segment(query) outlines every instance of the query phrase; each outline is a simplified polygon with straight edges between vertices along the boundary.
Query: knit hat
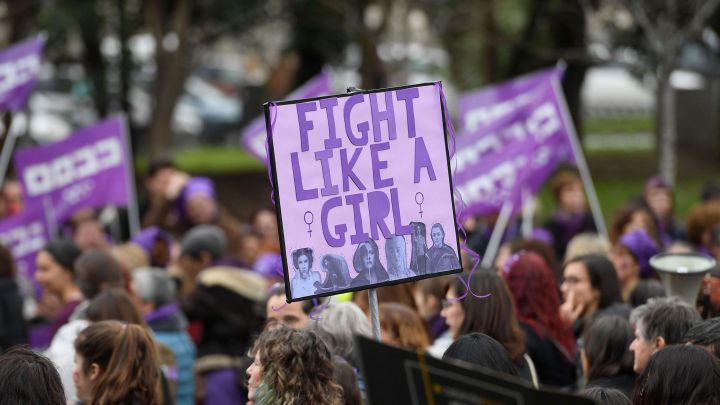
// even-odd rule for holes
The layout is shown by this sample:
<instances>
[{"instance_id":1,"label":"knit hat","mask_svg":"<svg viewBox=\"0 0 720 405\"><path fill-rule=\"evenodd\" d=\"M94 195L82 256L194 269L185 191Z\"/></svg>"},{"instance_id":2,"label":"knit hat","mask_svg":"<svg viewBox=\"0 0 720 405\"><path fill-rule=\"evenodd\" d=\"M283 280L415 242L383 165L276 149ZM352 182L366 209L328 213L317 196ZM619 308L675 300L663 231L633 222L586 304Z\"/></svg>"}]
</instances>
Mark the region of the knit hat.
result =
<instances>
[{"instance_id":1,"label":"knit hat","mask_svg":"<svg viewBox=\"0 0 720 405\"><path fill-rule=\"evenodd\" d=\"M627 248L635 258L640 268L640 274L641 278L647 278L652 276L654 272L649 262L650 258L659 252L656 242L650 237L646 231L642 230L635 230L622 236L619 241L619 244Z\"/></svg>"}]
</instances>

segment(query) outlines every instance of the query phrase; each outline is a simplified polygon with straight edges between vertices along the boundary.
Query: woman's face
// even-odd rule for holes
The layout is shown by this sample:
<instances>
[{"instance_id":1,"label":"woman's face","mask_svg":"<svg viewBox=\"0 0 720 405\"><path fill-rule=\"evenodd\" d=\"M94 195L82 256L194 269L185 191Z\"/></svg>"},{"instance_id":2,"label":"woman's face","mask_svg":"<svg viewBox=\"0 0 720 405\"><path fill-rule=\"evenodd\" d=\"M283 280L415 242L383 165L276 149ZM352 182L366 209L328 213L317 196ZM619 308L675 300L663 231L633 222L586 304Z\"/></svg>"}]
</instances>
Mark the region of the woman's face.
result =
<instances>
[{"instance_id":1,"label":"woman's face","mask_svg":"<svg viewBox=\"0 0 720 405\"><path fill-rule=\"evenodd\" d=\"M300 255L298 258L298 269L301 274L308 274L309 270L309 259L307 255Z\"/></svg>"},{"instance_id":2,"label":"woman's face","mask_svg":"<svg viewBox=\"0 0 720 405\"><path fill-rule=\"evenodd\" d=\"M568 212L577 213L585 212L586 203L582 183L578 181L569 184L562 188L559 198L560 206Z\"/></svg>"},{"instance_id":3,"label":"woman's face","mask_svg":"<svg viewBox=\"0 0 720 405\"><path fill-rule=\"evenodd\" d=\"M640 210L632 213L628 222L624 226L622 231L623 235L631 232L637 230L643 230L649 233L650 231L652 219L649 216L645 211Z\"/></svg>"},{"instance_id":4,"label":"woman's face","mask_svg":"<svg viewBox=\"0 0 720 405\"><path fill-rule=\"evenodd\" d=\"M621 245L617 245L611 250L610 258L618 275L618 278L621 284L625 284L627 282L640 276L640 267L629 249Z\"/></svg>"},{"instance_id":5,"label":"woman's face","mask_svg":"<svg viewBox=\"0 0 720 405\"><path fill-rule=\"evenodd\" d=\"M647 204L656 216L660 218L666 218L672 214L673 206L673 199L671 190L666 188L654 187L648 190L645 195Z\"/></svg>"},{"instance_id":6,"label":"woman's face","mask_svg":"<svg viewBox=\"0 0 720 405\"><path fill-rule=\"evenodd\" d=\"M56 262L51 254L43 250L38 253L36 260L36 266L35 279L45 291L52 293L56 295L61 295L64 289L73 282L73 274L63 268L60 264Z\"/></svg>"},{"instance_id":7,"label":"woman's face","mask_svg":"<svg viewBox=\"0 0 720 405\"><path fill-rule=\"evenodd\" d=\"M599 302L600 293L592 287L588 272L585 266L582 262L574 262L567 265L564 270L563 277L564 279L561 285L561 291L563 296L563 300L567 302L569 299L573 299L576 304L581 304L587 308Z\"/></svg>"},{"instance_id":8,"label":"woman's face","mask_svg":"<svg viewBox=\"0 0 720 405\"><path fill-rule=\"evenodd\" d=\"M458 337L462 325L464 320L464 311L459 301L455 301L457 295L454 288L449 288L446 295L446 299L443 303L443 308L441 311L441 315L445 320L449 328L449 330L454 339Z\"/></svg>"},{"instance_id":9,"label":"woman's face","mask_svg":"<svg viewBox=\"0 0 720 405\"><path fill-rule=\"evenodd\" d=\"M89 401L92 397L92 390L100 374L99 369L97 365L91 365L89 373L85 374L83 371L83 367L84 359L81 355L76 353L74 359L74 366L72 370L73 381L76 389L78 399L85 401Z\"/></svg>"},{"instance_id":10,"label":"woman's face","mask_svg":"<svg viewBox=\"0 0 720 405\"><path fill-rule=\"evenodd\" d=\"M248 384L248 400L253 402L256 400L255 396L257 389L261 382L262 378L263 371L263 367L260 361L258 353L255 355L254 361L247 370Z\"/></svg>"},{"instance_id":11,"label":"woman's face","mask_svg":"<svg viewBox=\"0 0 720 405\"><path fill-rule=\"evenodd\" d=\"M363 259L363 263L366 269L371 269L374 267L375 257L375 252L371 245L366 243L365 247L366 253L364 258Z\"/></svg>"}]
</instances>

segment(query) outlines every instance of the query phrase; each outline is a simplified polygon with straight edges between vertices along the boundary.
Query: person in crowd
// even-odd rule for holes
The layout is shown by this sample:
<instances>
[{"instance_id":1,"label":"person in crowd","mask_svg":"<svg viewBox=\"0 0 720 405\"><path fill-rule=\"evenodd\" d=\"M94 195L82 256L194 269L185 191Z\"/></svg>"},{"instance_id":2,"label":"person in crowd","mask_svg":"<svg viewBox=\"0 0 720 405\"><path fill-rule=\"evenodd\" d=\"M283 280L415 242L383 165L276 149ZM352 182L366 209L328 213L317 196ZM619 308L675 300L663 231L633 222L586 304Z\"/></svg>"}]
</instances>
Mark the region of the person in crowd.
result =
<instances>
[{"instance_id":1,"label":"person in crowd","mask_svg":"<svg viewBox=\"0 0 720 405\"><path fill-rule=\"evenodd\" d=\"M359 386L357 373L353 367L345 360L338 356L333 356L334 370L334 379L336 383L342 387L343 393L343 399L341 403L344 405L362 405L363 403L362 395Z\"/></svg>"},{"instance_id":2,"label":"person in crowd","mask_svg":"<svg viewBox=\"0 0 720 405\"><path fill-rule=\"evenodd\" d=\"M111 247L111 238L106 233L103 228L103 224L100 219L99 211L91 209L83 209L75 212L67 222L66 234L68 234L81 250L95 249L106 250Z\"/></svg>"},{"instance_id":3,"label":"person in crowd","mask_svg":"<svg viewBox=\"0 0 720 405\"><path fill-rule=\"evenodd\" d=\"M395 285L376 288L378 301L380 303L400 303L417 310L417 309L414 297L414 283L401 283ZM367 314L369 314L369 309L368 290L362 290L353 293L352 301Z\"/></svg>"},{"instance_id":4,"label":"person in crowd","mask_svg":"<svg viewBox=\"0 0 720 405\"><path fill-rule=\"evenodd\" d=\"M62 307L53 320L47 336L38 338L33 344L38 347L43 347L47 345L60 327L67 323L70 317L83 298L81 291L75 282L74 262L81 255L81 250L75 243L68 239L56 239L48 243L37 255L36 263L35 279L43 289L43 293L50 294L58 297L62 303Z\"/></svg>"},{"instance_id":5,"label":"person in crowd","mask_svg":"<svg viewBox=\"0 0 720 405\"><path fill-rule=\"evenodd\" d=\"M390 280L400 280L410 278L417 275L408 267L407 257L406 253L407 249L405 239L402 235L396 235L386 240L385 245L386 262L387 264L387 270Z\"/></svg>"},{"instance_id":6,"label":"person in crowd","mask_svg":"<svg viewBox=\"0 0 720 405\"><path fill-rule=\"evenodd\" d=\"M633 338L633 330L629 322L624 318L617 316L606 316L597 319L590 325L582 336L583 346L581 353L582 370L588 386L619 390L630 399L636 376L633 370L633 354L628 350Z\"/></svg>"},{"instance_id":7,"label":"person in crowd","mask_svg":"<svg viewBox=\"0 0 720 405\"><path fill-rule=\"evenodd\" d=\"M621 391L617 389L594 386L583 389L580 393L583 396L593 400L598 404L603 405L632 405L632 403L628 396Z\"/></svg>"},{"instance_id":8,"label":"person in crowd","mask_svg":"<svg viewBox=\"0 0 720 405\"><path fill-rule=\"evenodd\" d=\"M109 252L115 259L118 262L125 273L130 274L136 269L150 266L150 262L149 257L144 249L135 243L129 242L117 245L110 248Z\"/></svg>"},{"instance_id":9,"label":"person in crowd","mask_svg":"<svg viewBox=\"0 0 720 405\"><path fill-rule=\"evenodd\" d=\"M6 205L6 216L12 216L21 212L24 208L24 193L22 185L18 179L13 178L11 179L6 179L2 187L2 198Z\"/></svg>"},{"instance_id":10,"label":"person in crowd","mask_svg":"<svg viewBox=\"0 0 720 405\"><path fill-rule=\"evenodd\" d=\"M687 217L687 232L688 240L698 251L712 256L711 246L710 245L712 229L720 224L720 201L712 201L699 204L693 207Z\"/></svg>"},{"instance_id":11,"label":"person in crowd","mask_svg":"<svg viewBox=\"0 0 720 405\"><path fill-rule=\"evenodd\" d=\"M16 274L16 268L15 261L10 250L4 245L0 243L0 353L13 346L28 343L28 329L23 314L23 298L15 278Z\"/></svg>"},{"instance_id":12,"label":"person in crowd","mask_svg":"<svg viewBox=\"0 0 720 405\"><path fill-rule=\"evenodd\" d=\"M181 310L177 298L177 286L167 272L159 268L143 268L132 273L132 288L139 302L139 309L148 325L152 330L156 341L165 345L173 352L177 365L177 386L176 397L178 405L194 405L194 385L193 370L196 354L196 349L187 331L188 322Z\"/></svg>"},{"instance_id":13,"label":"person in crowd","mask_svg":"<svg viewBox=\"0 0 720 405\"><path fill-rule=\"evenodd\" d=\"M442 309L442 305L450 280L448 277L436 277L418 281L415 285L413 294L418 313L422 317L426 324L430 337L431 342L436 342L440 337L445 335L449 340L445 348L452 342L452 338L446 333L448 329L447 325L444 319L440 314Z\"/></svg>"},{"instance_id":14,"label":"person in crowd","mask_svg":"<svg viewBox=\"0 0 720 405\"><path fill-rule=\"evenodd\" d=\"M521 252L532 252L540 256L546 265L551 271L556 281L556 285L559 285L559 281L561 277L560 271L553 247L553 246L542 240L538 239L517 239L510 243L510 253L507 258L508 260L511 255ZM503 267L498 268L499 273L502 276L506 267L503 264Z\"/></svg>"},{"instance_id":15,"label":"person in crowd","mask_svg":"<svg viewBox=\"0 0 720 405\"><path fill-rule=\"evenodd\" d=\"M251 352L254 361L247 371L249 403L253 405L283 404L290 405L308 404L329 405L341 405L343 396L342 387L334 381L334 367L331 352L320 337L315 332L307 330L297 330L285 327L281 327L266 331L260 335Z\"/></svg>"},{"instance_id":16,"label":"person in crowd","mask_svg":"<svg viewBox=\"0 0 720 405\"><path fill-rule=\"evenodd\" d=\"M72 379L72 370L74 362L74 341L79 334L88 324L86 313L89 302L102 291L113 288L122 288L127 284L124 274L116 260L107 252L99 250L90 250L82 253L75 262L74 266L77 285L85 299L76 308L70 317L70 321L58 330L45 354L49 358L57 365L67 397L71 401L76 399L75 386Z\"/></svg>"},{"instance_id":17,"label":"person in crowd","mask_svg":"<svg viewBox=\"0 0 720 405\"><path fill-rule=\"evenodd\" d=\"M25 347L17 346L0 355L0 405L18 405L22 404L33 405L66 405L66 401L60 377L53 363L45 357L33 352Z\"/></svg>"},{"instance_id":18,"label":"person in crowd","mask_svg":"<svg viewBox=\"0 0 720 405\"><path fill-rule=\"evenodd\" d=\"M687 331L682 339L682 343L687 343L695 345L704 349L713 355L716 359L720 360L720 318L713 318L711 319L704 320L696 324Z\"/></svg>"},{"instance_id":19,"label":"person in crowd","mask_svg":"<svg viewBox=\"0 0 720 405\"><path fill-rule=\"evenodd\" d=\"M525 351L526 338L517 320L513 299L505 281L493 271L483 270L473 273L467 284L475 294L491 294L489 298L477 298L469 294L463 299L458 299L466 290L465 280L458 278L448 289L441 314L445 319L455 341L461 336L473 332L483 333L498 341L509 353L521 376L537 385L537 379L532 361Z\"/></svg>"},{"instance_id":20,"label":"person in crowd","mask_svg":"<svg viewBox=\"0 0 720 405\"><path fill-rule=\"evenodd\" d=\"M513 254L506 265L505 279L514 299L517 318L526 338L526 350L536 366L541 384L559 387L572 387L575 383L575 339L570 325L563 321L559 313L560 301L553 273L541 256L533 252L522 252Z\"/></svg>"},{"instance_id":21,"label":"person in crowd","mask_svg":"<svg viewBox=\"0 0 720 405\"><path fill-rule=\"evenodd\" d=\"M261 306L266 300L267 285L264 279L252 271L226 266L213 266L200 271L196 277L195 286L188 296L181 300L182 309L187 317L202 333L194 338L197 348L196 372L201 376L205 385L205 403L236 403L243 400L244 395L237 383L237 377L250 344L251 336L259 332L263 325ZM210 257L200 249L200 256Z\"/></svg>"},{"instance_id":22,"label":"person in crowd","mask_svg":"<svg viewBox=\"0 0 720 405\"><path fill-rule=\"evenodd\" d=\"M310 321L309 315L313 308L312 300L297 301L287 304L285 286L282 284L276 284L269 290L268 297L266 304L266 318L268 323L277 322L296 329L303 329L307 327Z\"/></svg>"},{"instance_id":23,"label":"person in crowd","mask_svg":"<svg viewBox=\"0 0 720 405\"><path fill-rule=\"evenodd\" d=\"M482 333L473 332L460 337L450 345L442 357L443 361L453 360L457 360L477 366L484 367L511 376L519 376L517 369L507 350L498 342L494 339Z\"/></svg>"},{"instance_id":24,"label":"person in crowd","mask_svg":"<svg viewBox=\"0 0 720 405\"><path fill-rule=\"evenodd\" d=\"M701 404L716 404L720 402L720 363L703 349L689 345L673 345L653 354L642 374L638 377L633 396L633 404L640 405Z\"/></svg>"},{"instance_id":25,"label":"person in crowd","mask_svg":"<svg viewBox=\"0 0 720 405\"><path fill-rule=\"evenodd\" d=\"M226 246L227 240L225 235L219 227L212 225L201 225L192 229L184 235L181 241L181 253L177 264L181 273L176 275L181 278L181 295L184 296L192 290L197 278L201 271L214 265L222 259Z\"/></svg>"},{"instance_id":26,"label":"person in crowd","mask_svg":"<svg viewBox=\"0 0 720 405\"><path fill-rule=\"evenodd\" d=\"M149 169L144 181L145 197L141 203L140 207L143 229L155 225L162 226L171 222L172 223L169 200L176 196L182 186L187 180L189 176L177 170L173 162L169 159L161 158L150 163Z\"/></svg>"},{"instance_id":27,"label":"person in crowd","mask_svg":"<svg viewBox=\"0 0 720 405\"><path fill-rule=\"evenodd\" d=\"M384 303L379 305L379 312L381 331L381 336L383 343L407 349L425 351L430 344L428 334L423 321L419 314L411 308L402 304L392 303Z\"/></svg>"},{"instance_id":28,"label":"person in crowd","mask_svg":"<svg viewBox=\"0 0 720 405\"><path fill-rule=\"evenodd\" d=\"M605 256L609 255L611 247L609 241L596 233L585 232L577 235L571 239L567 246L565 254L564 261L567 262L582 256L591 255L600 255Z\"/></svg>"},{"instance_id":29,"label":"person in crowd","mask_svg":"<svg viewBox=\"0 0 720 405\"><path fill-rule=\"evenodd\" d=\"M663 246L659 239L654 219L652 214L644 205L636 203L631 203L618 211L615 216L611 225L610 232L610 241L613 246L617 244L622 236L636 230L644 230L656 243L658 247Z\"/></svg>"},{"instance_id":30,"label":"person in crowd","mask_svg":"<svg viewBox=\"0 0 720 405\"><path fill-rule=\"evenodd\" d=\"M565 263L563 271L563 281L560 287L563 298L563 302L560 307L561 316L567 323L572 324L574 335L579 338L588 323L595 317L610 314L614 314L627 317L629 312L627 305L623 305L617 274L612 263L607 257L598 255L588 255L579 257Z\"/></svg>"},{"instance_id":31,"label":"person in crowd","mask_svg":"<svg viewBox=\"0 0 720 405\"><path fill-rule=\"evenodd\" d=\"M639 281L629 296L628 302L633 309L644 304L651 298L657 298L666 297L666 292L664 287L661 282L655 279L647 279Z\"/></svg>"},{"instance_id":32,"label":"person in crowd","mask_svg":"<svg viewBox=\"0 0 720 405\"><path fill-rule=\"evenodd\" d=\"M334 355L340 356L351 364L354 368L359 368L360 364L358 354L355 350L354 339L356 335L367 337L372 337L372 331L369 319L356 304L350 302L332 303L314 320L309 324L308 329L314 330L318 332L326 343Z\"/></svg>"},{"instance_id":33,"label":"person in crowd","mask_svg":"<svg viewBox=\"0 0 720 405\"><path fill-rule=\"evenodd\" d=\"M552 192L557 208L554 214L543 226L552 236L557 260L564 259L566 246L574 236L584 232L596 232L596 226L592 216L588 209L582 182L577 173L568 171L560 171L553 179L551 184Z\"/></svg>"},{"instance_id":34,"label":"person in crowd","mask_svg":"<svg viewBox=\"0 0 720 405\"><path fill-rule=\"evenodd\" d=\"M75 342L75 358L74 379L79 399L94 404L137 404L160 405L162 398L155 345L148 331L142 326L114 321L102 321L89 326L80 333Z\"/></svg>"},{"instance_id":35,"label":"person in crowd","mask_svg":"<svg viewBox=\"0 0 720 405\"><path fill-rule=\"evenodd\" d=\"M315 283L319 283L321 279L320 273L312 269L314 262L314 253L312 248L301 248L292 251L292 258L294 270L294 274L290 281L291 287L291 292L294 297L305 297L314 295L316 288Z\"/></svg>"},{"instance_id":36,"label":"person in crowd","mask_svg":"<svg viewBox=\"0 0 720 405\"><path fill-rule=\"evenodd\" d=\"M629 347L634 355L634 371L639 374L645 370L651 355L667 346L680 343L686 332L701 320L700 316L696 310L676 297L658 298L651 299L645 304L634 309L631 314L630 320L634 328L634 339Z\"/></svg>"},{"instance_id":37,"label":"person in crowd","mask_svg":"<svg viewBox=\"0 0 720 405\"><path fill-rule=\"evenodd\" d=\"M171 258L171 250L173 246L173 240L171 235L163 230L156 226L151 226L143 230L132 238L132 243L142 248L146 255L149 266L164 268L169 265Z\"/></svg>"},{"instance_id":38,"label":"person in crowd","mask_svg":"<svg viewBox=\"0 0 720 405\"><path fill-rule=\"evenodd\" d=\"M623 301L627 302L632 292L640 280L654 277L655 273L650 265L649 261L651 257L660 252L656 243L643 229L637 229L622 235L611 251L610 258L618 275Z\"/></svg>"},{"instance_id":39,"label":"person in crowd","mask_svg":"<svg viewBox=\"0 0 720 405\"><path fill-rule=\"evenodd\" d=\"M267 280L268 284L271 285L284 282L284 272L282 258L279 253L271 252L267 252L258 257L256 260L252 261L252 269ZM342 266L343 264L346 270L348 265L343 260ZM348 271L347 275L348 285L349 285L350 276Z\"/></svg>"},{"instance_id":40,"label":"person in crowd","mask_svg":"<svg viewBox=\"0 0 720 405\"><path fill-rule=\"evenodd\" d=\"M657 175L650 178L645 185L643 195L643 202L648 208L653 215L660 240L663 246L669 246L674 240L684 239L684 228L678 224L674 216L675 203L672 185L661 176Z\"/></svg>"},{"instance_id":41,"label":"person in crowd","mask_svg":"<svg viewBox=\"0 0 720 405\"><path fill-rule=\"evenodd\" d=\"M278 253L280 250L277 219L275 210L267 207L263 207L254 212L251 218L251 222L254 234L258 235L260 244L259 249L260 254L271 252Z\"/></svg>"}]
</instances>

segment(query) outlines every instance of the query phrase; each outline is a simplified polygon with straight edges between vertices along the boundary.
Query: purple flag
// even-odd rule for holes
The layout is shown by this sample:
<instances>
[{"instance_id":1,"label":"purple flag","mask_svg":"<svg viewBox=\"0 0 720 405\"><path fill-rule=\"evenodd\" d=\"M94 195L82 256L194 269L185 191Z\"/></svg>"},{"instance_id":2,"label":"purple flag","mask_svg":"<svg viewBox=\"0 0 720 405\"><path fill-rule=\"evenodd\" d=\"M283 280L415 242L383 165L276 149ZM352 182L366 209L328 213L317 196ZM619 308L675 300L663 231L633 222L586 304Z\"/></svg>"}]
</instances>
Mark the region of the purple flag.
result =
<instances>
[{"instance_id":1,"label":"purple flag","mask_svg":"<svg viewBox=\"0 0 720 405\"><path fill-rule=\"evenodd\" d=\"M455 185L466 206L468 214L485 214L498 212L506 200L511 199L515 210L522 208L522 188L535 195L549 176L562 161L574 163L570 136L575 136L571 121L566 115L563 96L559 83L564 69L554 68L518 78L512 81L461 96L460 104L461 134L458 138L457 147L452 166L455 171Z\"/></svg>"},{"instance_id":2,"label":"purple flag","mask_svg":"<svg viewBox=\"0 0 720 405\"><path fill-rule=\"evenodd\" d=\"M325 97L318 99L266 104L266 116L273 117L274 124L269 128L271 165L275 188L275 203L279 213L279 225L288 299L297 300L453 273L461 271L441 97L442 89L438 82L420 85Z\"/></svg>"},{"instance_id":3,"label":"purple flag","mask_svg":"<svg viewBox=\"0 0 720 405\"><path fill-rule=\"evenodd\" d=\"M21 212L0 222L0 242L8 248L12 253L17 265L18 275L33 281L35 269L35 258L38 252L44 248L48 242L50 237L43 214L42 207L38 206L29 206Z\"/></svg>"},{"instance_id":4,"label":"purple flag","mask_svg":"<svg viewBox=\"0 0 720 405\"><path fill-rule=\"evenodd\" d=\"M268 161L266 153L266 128L264 116L259 116L249 123L247 127L242 132L242 137L241 141L246 150L252 155L263 162L268 166ZM329 95L331 92L329 75L325 72L321 72L288 95L286 99L290 100L310 98Z\"/></svg>"},{"instance_id":5,"label":"purple flag","mask_svg":"<svg viewBox=\"0 0 720 405\"><path fill-rule=\"evenodd\" d=\"M0 52L0 110L7 110L18 111L23 109L31 92L40 72L43 47L45 41L44 36L38 36L12 46Z\"/></svg>"},{"instance_id":6,"label":"purple flag","mask_svg":"<svg viewBox=\"0 0 720 405\"><path fill-rule=\"evenodd\" d=\"M129 189L131 182L130 176L132 172L130 155L127 146L124 117L116 117L78 131L66 139L49 145L24 149L16 152L14 159L15 169L24 187L27 206L37 205L52 209L53 219L58 222L66 221L77 209L101 207L107 205L128 205L130 201Z\"/></svg>"}]
</instances>

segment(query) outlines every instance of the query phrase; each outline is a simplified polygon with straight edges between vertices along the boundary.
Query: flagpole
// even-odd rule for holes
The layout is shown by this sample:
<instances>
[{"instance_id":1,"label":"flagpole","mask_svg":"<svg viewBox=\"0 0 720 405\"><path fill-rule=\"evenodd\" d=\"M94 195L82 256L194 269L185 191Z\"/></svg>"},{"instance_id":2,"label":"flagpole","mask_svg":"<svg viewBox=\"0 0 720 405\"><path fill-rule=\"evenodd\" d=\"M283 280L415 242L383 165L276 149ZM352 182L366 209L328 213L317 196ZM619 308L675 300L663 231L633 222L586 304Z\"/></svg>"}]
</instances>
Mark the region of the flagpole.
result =
<instances>
[{"instance_id":1,"label":"flagpole","mask_svg":"<svg viewBox=\"0 0 720 405\"><path fill-rule=\"evenodd\" d=\"M503 204L486 249L481 262L481 268L490 268L500 246L504 232L507 228L512 211L513 204L511 199L507 199Z\"/></svg>"},{"instance_id":2,"label":"flagpole","mask_svg":"<svg viewBox=\"0 0 720 405\"><path fill-rule=\"evenodd\" d=\"M126 173L127 182L126 186L128 191L128 219L130 234L130 238L140 232L140 222L135 183L134 160L129 139L130 137L130 131L128 119L124 114L121 114L122 128L124 131L124 140L127 159L126 166L127 175Z\"/></svg>"},{"instance_id":3,"label":"flagpole","mask_svg":"<svg viewBox=\"0 0 720 405\"><path fill-rule=\"evenodd\" d=\"M523 238L528 239L532 236L533 222L533 218L534 202L526 186L523 186L522 189L523 206L522 207L522 232Z\"/></svg>"},{"instance_id":4,"label":"flagpole","mask_svg":"<svg viewBox=\"0 0 720 405\"><path fill-rule=\"evenodd\" d=\"M603 215L596 192L585 157L579 142L574 124L569 119L570 115L568 106L557 78L553 78L552 81L553 88L558 95L563 95L562 97L557 97L560 101L560 105L563 110L562 118L567 129L572 150L587 196L593 218L598 232L603 238L608 239L608 234ZM562 60L558 62L558 66L565 67L565 63Z\"/></svg>"}]
</instances>

